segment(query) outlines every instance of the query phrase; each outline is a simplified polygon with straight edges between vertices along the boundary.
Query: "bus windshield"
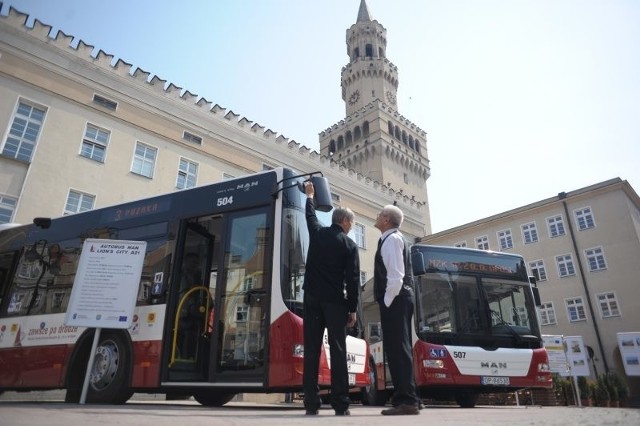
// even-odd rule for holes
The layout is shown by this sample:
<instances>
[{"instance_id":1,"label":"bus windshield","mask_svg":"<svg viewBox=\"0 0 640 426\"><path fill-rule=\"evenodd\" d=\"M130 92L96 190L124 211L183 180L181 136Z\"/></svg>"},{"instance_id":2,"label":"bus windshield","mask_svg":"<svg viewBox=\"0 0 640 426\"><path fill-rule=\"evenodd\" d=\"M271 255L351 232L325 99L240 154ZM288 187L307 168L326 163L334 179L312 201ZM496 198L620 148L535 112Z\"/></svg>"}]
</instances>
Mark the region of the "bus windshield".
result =
<instances>
[{"instance_id":1,"label":"bus windshield","mask_svg":"<svg viewBox=\"0 0 640 426\"><path fill-rule=\"evenodd\" d=\"M285 201L283 205L283 219L281 250L281 286L283 299L290 310L301 316L303 303L303 287L306 261L309 245L309 235L306 223L305 213L306 195L295 187L285 193ZM329 226L331 222L331 212L322 212L317 210L316 214L320 223L324 226Z\"/></svg>"},{"instance_id":2,"label":"bus windshield","mask_svg":"<svg viewBox=\"0 0 640 426\"><path fill-rule=\"evenodd\" d=\"M530 340L539 342L539 332L535 318L534 302L528 287L528 283L516 282L499 278L447 273L429 273L416 277L416 312L419 337L432 343L469 344L485 346L489 343L503 347L515 347L530 346Z\"/></svg>"}]
</instances>

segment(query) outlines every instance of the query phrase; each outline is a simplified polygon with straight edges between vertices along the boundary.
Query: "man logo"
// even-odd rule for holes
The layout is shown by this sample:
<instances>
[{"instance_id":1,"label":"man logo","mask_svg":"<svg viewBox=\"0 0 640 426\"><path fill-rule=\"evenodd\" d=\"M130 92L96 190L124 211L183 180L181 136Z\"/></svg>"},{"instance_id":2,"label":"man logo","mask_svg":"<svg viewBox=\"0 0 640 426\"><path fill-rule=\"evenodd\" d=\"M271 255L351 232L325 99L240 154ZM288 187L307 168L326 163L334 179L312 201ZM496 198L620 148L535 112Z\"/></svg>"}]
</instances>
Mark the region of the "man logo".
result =
<instances>
[{"instance_id":1,"label":"man logo","mask_svg":"<svg viewBox=\"0 0 640 426\"><path fill-rule=\"evenodd\" d=\"M503 369L507 369L507 363L505 362L481 362L481 368L489 368L491 372L491 374L497 374L499 370Z\"/></svg>"}]
</instances>

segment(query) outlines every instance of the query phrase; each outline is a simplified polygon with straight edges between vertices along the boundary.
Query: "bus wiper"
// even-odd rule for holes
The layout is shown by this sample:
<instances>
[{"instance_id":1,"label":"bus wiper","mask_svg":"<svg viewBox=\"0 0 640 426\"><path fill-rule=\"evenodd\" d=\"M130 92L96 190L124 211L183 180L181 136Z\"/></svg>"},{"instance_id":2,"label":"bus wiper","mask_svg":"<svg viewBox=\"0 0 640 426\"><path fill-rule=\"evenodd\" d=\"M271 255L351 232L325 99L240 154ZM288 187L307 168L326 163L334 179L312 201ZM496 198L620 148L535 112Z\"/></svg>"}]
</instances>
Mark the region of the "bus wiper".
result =
<instances>
[{"instance_id":1,"label":"bus wiper","mask_svg":"<svg viewBox=\"0 0 640 426\"><path fill-rule=\"evenodd\" d=\"M493 310L490 310L492 318L496 318L498 322L494 325L505 326L506 326L506 328L512 336L514 336L516 343L519 344L522 342L522 336L514 329L512 325L505 321L499 313Z\"/></svg>"}]
</instances>

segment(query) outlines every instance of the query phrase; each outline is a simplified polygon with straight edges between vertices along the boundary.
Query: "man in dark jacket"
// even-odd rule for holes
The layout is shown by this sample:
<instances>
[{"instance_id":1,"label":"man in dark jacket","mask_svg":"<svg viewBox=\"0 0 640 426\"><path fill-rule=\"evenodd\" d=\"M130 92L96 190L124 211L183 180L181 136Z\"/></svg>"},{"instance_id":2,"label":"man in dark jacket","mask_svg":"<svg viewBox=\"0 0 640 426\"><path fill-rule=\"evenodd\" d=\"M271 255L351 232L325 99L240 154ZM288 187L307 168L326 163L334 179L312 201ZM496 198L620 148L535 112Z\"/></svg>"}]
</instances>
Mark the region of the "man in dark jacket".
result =
<instances>
[{"instance_id":1,"label":"man in dark jacket","mask_svg":"<svg viewBox=\"0 0 640 426\"><path fill-rule=\"evenodd\" d=\"M303 375L304 401L307 416L317 414L321 404L318 385L318 376L320 353L323 342L324 329L327 328L331 362L331 403L336 415L349 415L348 374L346 355L346 327L353 327L356 322L356 311L358 304L360 277L359 255L357 245L347 235L353 225L354 215L350 209L334 208L331 227L323 227L316 217L313 199L315 192L312 182L305 182L305 192L307 196L306 209L306 217L310 238L309 250L307 258L304 282L304 367Z\"/></svg>"}]
</instances>

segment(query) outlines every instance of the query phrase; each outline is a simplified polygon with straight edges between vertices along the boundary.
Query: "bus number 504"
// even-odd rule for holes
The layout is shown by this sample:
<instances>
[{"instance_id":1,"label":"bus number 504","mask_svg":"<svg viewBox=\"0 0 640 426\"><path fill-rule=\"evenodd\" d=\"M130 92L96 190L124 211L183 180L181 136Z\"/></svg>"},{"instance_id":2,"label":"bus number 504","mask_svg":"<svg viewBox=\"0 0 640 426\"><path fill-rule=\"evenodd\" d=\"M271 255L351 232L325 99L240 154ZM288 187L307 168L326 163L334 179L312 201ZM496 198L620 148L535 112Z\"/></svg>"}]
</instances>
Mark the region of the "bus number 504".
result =
<instances>
[{"instance_id":1,"label":"bus number 504","mask_svg":"<svg viewBox=\"0 0 640 426\"><path fill-rule=\"evenodd\" d=\"M217 206L223 206L228 205L233 203L233 196L228 196L230 197L222 197L217 199Z\"/></svg>"}]
</instances>

